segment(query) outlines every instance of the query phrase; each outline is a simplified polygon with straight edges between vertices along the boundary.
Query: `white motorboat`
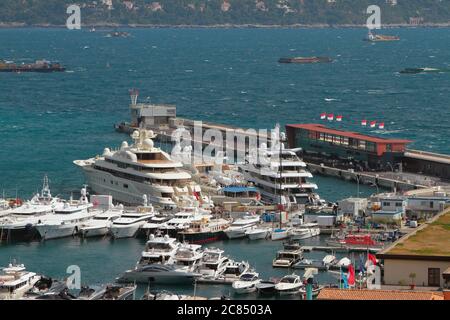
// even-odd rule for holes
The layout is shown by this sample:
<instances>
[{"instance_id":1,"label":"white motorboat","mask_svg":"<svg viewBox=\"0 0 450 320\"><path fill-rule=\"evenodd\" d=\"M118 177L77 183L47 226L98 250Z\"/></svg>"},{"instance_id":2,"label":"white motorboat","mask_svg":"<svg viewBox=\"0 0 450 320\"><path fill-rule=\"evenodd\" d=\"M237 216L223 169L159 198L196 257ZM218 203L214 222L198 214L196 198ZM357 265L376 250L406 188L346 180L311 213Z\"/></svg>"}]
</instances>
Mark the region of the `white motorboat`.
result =
<instances>
[{"instance_id":1,"label":"white motorboat","mask_svg":"<svg viewBox=\"0 0 450 320\"><path fill-rule=\"evenodd\" d=\"M224 230L224 232L228 239L233 239L242 238L246 236L246 231L250 229L260 222L260 216L256 215L245 215L241 218L237 219L232 223L230 227Z\"/></svg>"},{"instance_id":2,"label":"white motorboat","mask_svg":"<svg viewBox=\"0 0 450 320\"><path fill-rule=\"evenodd\" d=\"M316 223L308 223L295 227L297 228L292 228L289 233L291 239L295 240L299 240L306 239L320 235L320 229Z\"/></svg>"},{"instance_id":3,"label":"white motorboat","mask_svg":"<svg viewBox=\"0 0 450 320\"><path fill-rule=\"evenodd\" d=\"M55 210L53 216L43 221L39 221L35 226L41 238L46 240L67 237L72 236L78 233L78 228L84 223L91 219L101 212L94 210L90 210L94 205L88 202L86 186L81 189L81 196L80 200L76 201L71 200L67 202L65 202L63 208Z\"/></svg>"},{"instance_id":4,"label":"white motorboat","mask_svg":"<svg viewBox=\"0 0 450 320\"><path fill-rule=\"evenodd\" d=\"M144 251L142 251L140 259L137 264L137 266L144 266L152 264L173 264L175 261L174 257L181 245L175 238L171 238L167 235L159 237L152 235L150 235L149 239L146 244Z\"/></svg>"},{"instance_id":5,"label":"white motorboat","mask_svg":"<svg viewBox=\"0 0 450 320\"><path fill-rule=\"evenodd\" d=\"M225 268L222 274L221 274L219 278L225 283L232 283L237 280L239 280L240 276L249 271L250 267L249 263L244 261L238 262L233 260L229 260L225 266Z\"/></svg>"},{"instance_id":6,"label":"white motorboat","mask_svg":"<svg viewBox=\"0 0 450 320\"><path fill-rule=\"evenodd\" d=\"M80 225L78 229L80 234L82 238L93 237L98 237L107 235L110 231L111 228L114 221L122 216L123 212L123 208L119 207L120 208L113 208L105 211L97 215L90 220Z\"/></svg>"},{"instance_id":7,"label":"white motorboat","mask_svg":"<svg viewBox=\"0 0 450 320\"><path fill-rule=\"evenodd\" d=\"M277 229L273 229L271 233L271 240L275 241L289 238L290 232L290 228L275 228Z\"/></svg>"},{"instance_id":8,"label":"white motorboat","mask_svg":"<svg viewBox=\"0 0 450 320\"><path fill-rule=\"evenodd\" d=\"M245 235L251 240L267 239L270 235L271 233L271 228L261 227L254 226L253 228L246 230Z\"/></svg>"},{"instance_id":9,"label":"white motorboat","mask_svg":"<svg viewBox=\"0 0 450 320\"><path fill-rule=\"evenodd\" d=\"M212 217L209 210L205 210L198 207L187 207L176 213L175 213L173 218L164 223L162 223L158 230L169 235L174 236L180 232L184 230L188 229L193 222L200 221L205 218L209 219Z\"/></svg>"},{"instance_id":10,"label":"white motorboat","mask_svg":"<svg viewBox=\"0 0 450 320\"><path fill-rule=\"evenodd\" d=\"M10 264L1 270L0 277L0 300L14 300L22 298L25 294L28 291L34 287L35 283L39 281L41 277L35 273L27 271L23 264Z\"/></svg>"},{"instance_id":11,"label":"white motorboat","mask_svg":"<svg viewBox=\"0 0 450 320\"><path fill-rule=\"evenodd\" d=\"M275 286L275 290L281 295L295 294L299 293L304 284L302 282L301 277L293 273L294 274L284 276Z\"/></svg>"},{"instance_id":12,"label":"white motorboat","mask_svg":"<svg viewBox=\"0 0 450 320\"><path fill-rule=\"evenodd\" d=\"M140 228L149 220L156 214L153 206L149 205L145 205L140 207L137 207L135 211L125 211L121 216L121 217L113 221L113 223L110 229L110 232L113 238L117 239L124 238L130 238L135 236Z\"/></svg>"},{"instance_id":13,"label":"white motorboat","mask_svg":"<svg viewBox=\"0 0 450 320\"><path fill-rule=\"evenodd\" d=\"M220 249L212 248L205 248L201 262L197 270L202 276L202 280L213 280L217 278L224 272L228 262L229 262L229 258L224 255L224 251Z\"/></svg>"},{"instance_id":14,"label":"white motorboat","mask_svg":"<svg viewBox=\"0 0 450 320\"><path fill-rule=\"evenodd\" d=\"M174 256L174 262L177 266L184 267L193 272L201 262L203 255L202 247L201 245L182 243L178 248Z\"/></svg>"},{"instance_id":15,"label":"white motorboat","mask_svg":"<svg viewBox=\"0 0 450 320\"><path fill-rule=\"evenodd\" d=\"M254 272L246 272L241 275L240 278L232 283L232 287L237 294L241 294L255 292L257 288L256 286L261 282L261 279L259 279L259 274Z\"/></svg>"}]
</instances>

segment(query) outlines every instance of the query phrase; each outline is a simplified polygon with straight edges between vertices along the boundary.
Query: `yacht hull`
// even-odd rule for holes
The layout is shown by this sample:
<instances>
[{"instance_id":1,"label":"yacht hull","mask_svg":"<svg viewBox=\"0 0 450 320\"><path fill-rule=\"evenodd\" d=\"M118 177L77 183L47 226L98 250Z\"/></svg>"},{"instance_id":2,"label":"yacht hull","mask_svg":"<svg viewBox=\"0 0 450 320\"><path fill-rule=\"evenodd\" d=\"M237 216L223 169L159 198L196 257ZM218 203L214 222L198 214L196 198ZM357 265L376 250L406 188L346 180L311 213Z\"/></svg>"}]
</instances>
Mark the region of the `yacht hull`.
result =
<instances>
[{"instance_id":1,"label":"yacht hull","mask_svg":"<svg viewBox=\"0 0 450 320\"><path fill-rule=\"evenodd\" d=\"M129 238L135 237L137 233L140 228L145 222L142 222L142 223L130 225L125 227L112 226L110 231L111 235L114 239Z\"/></svg>"},{"instance_id":2,"label":"yacht hull","mask_svg":"<svg viewBox=\"0 0 450 320\"><path fill-rule=\"evenodd\" d=\"M36 228L40 235L42 239L47 240L67 237L74 236L78 231L78 227L75 225L37 225Z\"/></svg>"},{"instance_id":3,"label":"yacht hull","mask_svg":"<svg viewBox=\"0 0 450 320\"><path fill-rule=\"evenodd\" d=\"M173 285L188 284L192 284L196 278L200 275L188 272L180 272L176 273L172 272L144 272L128 271L117 280L120 282L133 282L145 284L166 284Z\"/></svg>"},{"instance_id":4,"label":"yacht hull","mask_svg":"<svg viewBox=\"0 0 450 320\"><path fill-rule=\"evenodd\" d=\"M2 241L13 242L27 242L40 239L40 237L39 233L35 227L30 225L22 228L16 228L12 229L8 228L0 228L0 240Z\"/></svg>"},{"instance_id":5,"label":"yacht hull","mask_svg":"<svg viewBox=\"0 0 450 320\"><path fill-rule=\"evenodd\" d=\"M80 228L79 232L80 236L84 238L95 237L100 237L105 236L110 232L110 228L106 226L102 227L92 228Z\"/></svg>"},{"instance_id":6,"label":"yacht hull","mask_svg":"<svg viewBox=\"0 0 450 320\"><path fill-rule=\"evenodd\" d=\"M225 235L223 231L219 231L221 232L207 232L191 234L189 233L179 233L177 237L180 242L187 242L193 244L204 244L219 241L225 238Z\"/></svg>"}]
</instances>

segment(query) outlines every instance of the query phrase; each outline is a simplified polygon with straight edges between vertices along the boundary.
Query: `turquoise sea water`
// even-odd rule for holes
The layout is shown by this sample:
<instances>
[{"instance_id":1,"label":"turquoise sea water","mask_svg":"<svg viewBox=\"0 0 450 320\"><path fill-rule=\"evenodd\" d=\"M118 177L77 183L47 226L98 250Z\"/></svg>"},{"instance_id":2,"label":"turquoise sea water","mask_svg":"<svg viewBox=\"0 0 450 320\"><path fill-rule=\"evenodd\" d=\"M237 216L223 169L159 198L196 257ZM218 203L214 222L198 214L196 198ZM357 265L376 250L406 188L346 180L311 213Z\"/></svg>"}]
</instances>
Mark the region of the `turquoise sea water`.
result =
<instances>
[{"instance_id":1,"label":"turquoise sea water","mask_svg":"<svg viewBox=\"0 0 450 320\"><path fill-rule=\"evenodd\" d=\"M128 119L128 88L140 88L142 101L176 104L180 116L256 128L272 128L275 124L319 122L319 114L324 112L344 115L344 122L333 126L374 134L414 140L412 147L437 152L450 153L450 110L449 99L450 73L411 75L401 75L397 72L406 67L427 67L450 68L450 29L393 29L385 33L401 35L401 42L371 44L362 41L366 31L359 29L334 29L312 30L278 29L269 30L247 29L131 29L132 38L104 38L105 33L51 29L13 29L0 31L0 59L29 62L36 59L58 60L68 67L69 72L50 74L0 74L0 190L4 189L6 195L27 198L40 187L42 176L48 173L53 193L66 195L80 187L83 182L82 175L71 162L76 159L84 159L100 153L105 146L117 147L126 136L113 132L113 124ZM38 243L0 246L0 265L6 264L12 256L18 258L34 270L54 276L63 276L67 265L80 264L85 282L109 282L135 263L144 243L138 240L113 241L102 239L81 242L75 238ZM270 263L281 244L268 242L241 246L234 242L217 243L236 258L247 259L266 277L284 273L272 270ZM335 179L316 177L322 197L333 201L356 194L356 185ZM304 56L326 55L337 59L333 64L301 65L281 65L276 62L281 56ZM386 130L364 129L357 124L363 118L385 122ZM204 289L213 295L228 290L220 287ZM374 188L360 187L363 196L374 192ZM256 252L250 258L247 252ZM337 99L327 103L325 99Z\"/></svg>"}]
</instances>

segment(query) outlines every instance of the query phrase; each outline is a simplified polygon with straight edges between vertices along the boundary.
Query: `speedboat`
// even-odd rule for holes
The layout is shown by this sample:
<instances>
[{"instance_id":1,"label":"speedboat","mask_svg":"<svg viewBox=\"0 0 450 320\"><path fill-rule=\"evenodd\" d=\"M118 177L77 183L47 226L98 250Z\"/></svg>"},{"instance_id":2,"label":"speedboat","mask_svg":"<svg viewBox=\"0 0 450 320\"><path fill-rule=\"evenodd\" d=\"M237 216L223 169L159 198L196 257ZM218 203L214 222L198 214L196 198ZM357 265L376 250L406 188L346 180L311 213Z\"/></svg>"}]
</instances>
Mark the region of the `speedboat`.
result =
<instances>
[{"instance_id":1,"label":"speedboat","mask_svg":"<svg viewBox=\"0 0 450 320\"><path fill-rule=\"evenodd\" d=\"M290 238L294 240L299 240L306 239L320 235L320 229L316 223L308 223L299 226L290 230Z\"/></svg>"},{"instance_id":2,"label":"speedboat","mask_svg":"<svg viewBox=\"0 0 450 320\"><path fill-rule=\"evenodd\" d=\"M120 218L123 213L123 208L112 208L101 213L97 215L90 220L80 225L78 229L80 234L82 238L104 236L108 234L113 223L116 219Z\"/></svg>"},{"instance_id":3,"label":"speedboat","mask_svg":"<svg viewBox=\"0 0 450 320\"><path fill-rule=\"evenodd\" d=\"M256 285L260 283L262 279L259 279L259 274L254 272L246 272L241 275L240 278L232 283L232 287L237 294L241 294L255 292L256 290Z\"/></svg>"},{"instance_id":4,"label":"speedboat","mask_svg":"<svg viewBox=\"0 0 450 320\"><path fill-rule=\"evenodd\" d=\"M256 226L252 228L247 230L246 229L245 235L251 240L267 239L270 235L271 234L271 230L270 228L260 227L256 227Z\"/></svg>"},{"instance_id":5,"label":"speedboat","mask_svg":"<svg viewBox=\"0 0 450 320\"><path fill-rule=\"evenodd\" d=\"M41 277L35 273L27 271L23 264L11 264L1 270L0 277L0 300L14 300L22 298L26 292L33 288L34 285L39 281Z\"/></svg>"},{"instance_id":6,"label":"speedboat","mask_svg":"<svg viewBox=\"0 0 450 320\"><path fill-rule=\"evenodd\" d=\"M281 240L289 238L290 228L277 228L273 230L271 234L271 239L275 241L277 240Z\"/></svg>"},{"instance_id":7,"label":"speedboat","mask_svg":"<svg viewBox=\"0 0 450 320\"><path fill-rule=\"evenodd\" d=\"M242 238L246 236L246 231L250 229L254 226L260 221L260 217L257 215L246 215L241 218L237 219L232 223L230 227L224 230L225 234L229 240L230 239Z\"/></svg>"},{"instance_id":8,"label":"speedboat","mask_svg":"<svg viewBox=\"0 0 450 320\"><path fill-rule=\"evenodd\" d=\"M291 294L298 294L303 286L301 279L302 278L294 273L293 274L284 276L280 281L280 282L275 285L275 289L278 293L282 295Z\"/></svg>"},{"instance_id":9,"label":"speedboat","mask_svg":"<svg viewBox=\"0 0 450 320\"><path fill-rule=\"evenodd\" d=\"M263 280L258 283L255 286L259 294L263 295L267 295L272 294L276 292L275 287L277 282L272 280Z\"/></svg>"},{"instance_id":10,"label":"speedboat","mask_svg":"<svg viewBox=\"0 0 450 320\"><path fill-rule=\"evenodd\" d=\"M78 298L80 300L133 300L137 285L127 285L109 284L104 286L96 287L83 287L80 291Z\"/></svg>"},{"instance_id":11,"label":"speedboat","mask_svg":"<svg viewBox=\"0 0 450 320\"><path fill-rule=\"evenodd\" d=\"M152 205L146 205L139 207L134 211L127 211L122 214L120 218L114 220L110 230L111 235L116 239L123 238L130 238L135 236L140 228L150 219L155 215L155 211Z\"/></svg>"}]
</instances>

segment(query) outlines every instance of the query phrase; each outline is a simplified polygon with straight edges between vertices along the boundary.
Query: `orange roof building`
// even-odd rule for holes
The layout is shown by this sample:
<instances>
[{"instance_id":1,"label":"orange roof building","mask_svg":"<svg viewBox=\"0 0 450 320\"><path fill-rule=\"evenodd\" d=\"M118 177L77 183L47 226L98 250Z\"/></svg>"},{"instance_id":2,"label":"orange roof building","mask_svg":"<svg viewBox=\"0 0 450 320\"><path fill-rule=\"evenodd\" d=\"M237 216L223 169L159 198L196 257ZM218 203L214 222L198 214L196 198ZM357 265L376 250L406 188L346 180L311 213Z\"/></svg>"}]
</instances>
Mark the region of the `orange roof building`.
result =
<instances>
[{"instance_id":1,"label":"orange roof building","mask_svg":"<svg viewBox=\"0 0 450 320\"><path fill-rule=\"evenodd\" d=\"M323 288L320 292L317 298L319 300L444 300L444 295L439 292L424 291L394 290L372 290L364 289L360 290L356 289L347 289L327 288Z\"/></svg>"}]
</instances>

